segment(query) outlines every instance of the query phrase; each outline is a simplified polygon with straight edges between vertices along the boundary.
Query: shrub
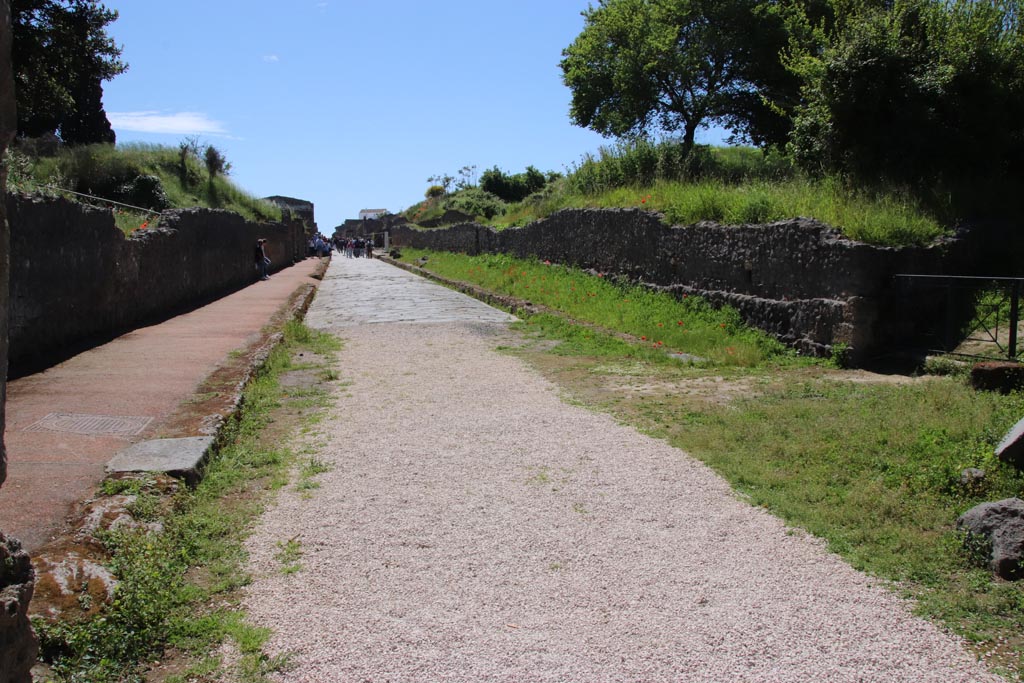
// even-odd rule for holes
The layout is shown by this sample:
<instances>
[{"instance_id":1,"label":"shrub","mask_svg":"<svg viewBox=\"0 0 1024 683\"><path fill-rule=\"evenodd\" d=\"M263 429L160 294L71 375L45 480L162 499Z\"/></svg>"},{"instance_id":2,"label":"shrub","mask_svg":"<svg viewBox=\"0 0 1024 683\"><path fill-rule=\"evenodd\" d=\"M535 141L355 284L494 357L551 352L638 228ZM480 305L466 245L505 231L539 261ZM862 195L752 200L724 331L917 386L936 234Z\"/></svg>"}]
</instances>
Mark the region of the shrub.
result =
<instances>
[{"instance_id":1,"label":"shrub","mask_svg":"<svg viewBox=\"0 0 1024 683\"><path fill-rule=\"evenodd\" d=\"M483 173L480 180L480 188L506 202L512 203L521 201L529 195L540 190L546 185L547 177L533 166L528 166L524 173L512 175L506 174L497 167L488 170Z\"/></svg>"},{"instance_id":2,"label":"shrub","mask_svg":"<svg viewBox=\"0 0 1024 683\"><path fill-rule=\"evenodd\" d=\"M441 197L445 195L445 188L441 185L436 184L429 186L425 193L425 197L428 199L432 199Z\"/></svg>"},{"instance_id":3,"label":"shrub","mask_svg":"<svg viewBox=\"0 0 1024 683\"><path fill-rule=\"evenodd\" d=\"M159 177L148 174L142 174L137 176L129 182L122 185L118 190L118 200L130 205L161 211L170 207L170 202Z\"/></svg>"},{"instance_id":4,"label":"shrub","mask_svg":"<svg viewBox=\"0 0 1024 683\"><path fill-rule=\"evenodd\" d=\"M488 220L505 212L507 206L498 197L480 188L471 188L454 193L444 204L444 208L459 211L474 216L482 216Z\"/></svg>"}]
</instances>

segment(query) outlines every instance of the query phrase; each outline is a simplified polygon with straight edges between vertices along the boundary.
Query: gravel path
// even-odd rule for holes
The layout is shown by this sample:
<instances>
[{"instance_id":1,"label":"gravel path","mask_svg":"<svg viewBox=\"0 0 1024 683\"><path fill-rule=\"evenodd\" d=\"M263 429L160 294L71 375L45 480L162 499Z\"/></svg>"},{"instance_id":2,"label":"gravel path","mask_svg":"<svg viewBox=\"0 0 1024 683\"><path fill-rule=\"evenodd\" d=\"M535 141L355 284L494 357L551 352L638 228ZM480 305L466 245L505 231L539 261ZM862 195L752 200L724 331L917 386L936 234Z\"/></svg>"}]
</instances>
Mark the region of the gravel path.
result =
<instances>
[{"instance_id":1,"label":"gravel path","mask_svg":"<svg viewBox=\"0 0 1024 683\"><path fill-rule=\"evenodd\" d=\"M319 437L321 457L334 466L308 500L288 488L265 515L249 544L256 581L247 589L246 606L256 623L273 628L270 651L294 653L295 668L280 676L281 681L558 681L850 681L977 682L1002 680L979 667L957 642L911 614L906 603L824 550L820 543L739 500L724 481L685 454L598 414L561 402L554 387L518 360L492 351L503 325L470 321L439 324L386 323L344 327L340 374L352 384L340 389L337 405ZM302 541L302 572L281 574L277 543L295 537ZM371 280L378 266L360 271Z\"/></svg>"}]
</instances>

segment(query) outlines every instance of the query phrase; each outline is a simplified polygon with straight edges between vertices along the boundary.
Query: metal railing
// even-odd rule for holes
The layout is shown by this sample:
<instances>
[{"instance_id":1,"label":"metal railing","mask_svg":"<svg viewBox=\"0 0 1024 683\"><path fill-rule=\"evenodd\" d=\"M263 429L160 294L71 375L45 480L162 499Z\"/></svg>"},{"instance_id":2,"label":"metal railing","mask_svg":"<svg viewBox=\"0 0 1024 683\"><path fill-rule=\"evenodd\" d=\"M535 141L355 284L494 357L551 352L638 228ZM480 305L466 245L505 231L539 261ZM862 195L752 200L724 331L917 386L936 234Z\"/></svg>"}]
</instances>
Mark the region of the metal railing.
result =
<instances>
[{"instance_id":1,"label":"metal railing","mask_svg":"<svg viewBox=\"0 0 1024 683\"><path fill-rule=\"evenodd\" d=\"M65 193L118 206L124 207L154 215L164 215L161 212L141 207L135 206L96 196L70 190L56 186L48 185L41 185L39 186L55 192Z\"/></svg>"},{"instance_id":2,"label":"metal railing","mask_svg":"<svg viewBox=\"0 0 1024 683\"><path fill-rule=\"evenodd\" d=\"M925 335L931 340L941 340L941 347L928 350L976 358L998 358L1017 359L1020 316L1020 297L1024 278L993 276L972 276L897 274L894 278L905 281L908 285L930 287L935 293L945 298L945 315L939 330L938 321ZM993 353L973 353L962 348L969 342L982 349L993 348Z\"/></svg>"}]
</instances>

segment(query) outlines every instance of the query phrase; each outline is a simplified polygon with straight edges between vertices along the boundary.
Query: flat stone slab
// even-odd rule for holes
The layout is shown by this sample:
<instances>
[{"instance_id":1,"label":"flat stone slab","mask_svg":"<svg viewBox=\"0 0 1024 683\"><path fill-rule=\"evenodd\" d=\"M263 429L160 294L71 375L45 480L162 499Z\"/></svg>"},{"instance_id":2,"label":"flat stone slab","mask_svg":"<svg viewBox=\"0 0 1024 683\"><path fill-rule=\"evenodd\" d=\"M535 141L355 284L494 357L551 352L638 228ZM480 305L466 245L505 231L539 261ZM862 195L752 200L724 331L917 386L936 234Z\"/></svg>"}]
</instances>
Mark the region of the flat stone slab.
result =
<instances>
[{"instance_id":1,"label":"flat stone slab","mask_svg":"<svg viewBox=\"0 0 1024 683\"><path fill-rule=\"evenodd\" d=\"M184 480L191 486L199 481L199 471L213 442L213 436L192 437L148 440L135 444L119 452L108 463L106 468L109 473L128 472L161 472Z\"/></svg>"},{"instance_id":2,"label":"flat stone slab","mask_svg":"<svg viewBox=\"0 0 1024 683\"><path fill-rule=\"evenodd\" d=\"M1012 464L1020 469L1024 464L1024 418L1022 418L1004 437L995 450L995 454L999 460Z\"/></svg>"}]
</instances>

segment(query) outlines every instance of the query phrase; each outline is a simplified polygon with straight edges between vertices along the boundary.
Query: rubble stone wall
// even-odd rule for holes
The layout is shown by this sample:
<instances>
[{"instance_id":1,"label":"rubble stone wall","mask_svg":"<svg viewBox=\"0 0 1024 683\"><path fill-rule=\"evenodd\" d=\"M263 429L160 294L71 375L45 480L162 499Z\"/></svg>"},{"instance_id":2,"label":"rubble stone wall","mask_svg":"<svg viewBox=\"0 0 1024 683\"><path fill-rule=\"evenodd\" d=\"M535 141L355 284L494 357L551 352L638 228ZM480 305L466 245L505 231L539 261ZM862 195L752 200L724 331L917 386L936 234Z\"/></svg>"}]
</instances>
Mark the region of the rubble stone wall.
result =
<instances>
[{"instance_id":1,"label":"rubble stone wall","mask_svg":"<svg viewBox=\"0 0 1024 683\"><path fill-rule=\"evenodd\" d=\"M147 322L162 319L255 282L258 276L254 261L255 241L261 236L268 240L266 250L275 271L305 257L302 223L251 223L231 212L202 209L192 209L167 212L157 228L137 231L128 238L115 226L111 212L60 199L39 199L10 195L6 198L11 237L11 281L9 312L11 375L35 371L67 356L97 340L108 339Z\"/></svg>"},{"instance_id":2,"label":"rubble stone wall","mask_svg":"<svg viewBox=\"0 0 1024 683\"><path fill-rule=\"evenodd\" d=\"M847 346L855 362L912 339L923 323L943 314L943 301L933 296L909 297L900 291L896 273L963 273L969 250L965 240L952 238L928 247L883 248L845 239L837 231L813 220L797 219L762 225L723 226L713 223L668 227L656 213L634 209L590 210L565 210L526 226L499 231L472 223L426 231L405 225L390 225L391 245L475 254L504 253L523 258L532 257L620 276L674 293L706 296L713 304L734 306L748 322L807 354L828 355L838 343Z\"/></svg>"}]
</instances>

